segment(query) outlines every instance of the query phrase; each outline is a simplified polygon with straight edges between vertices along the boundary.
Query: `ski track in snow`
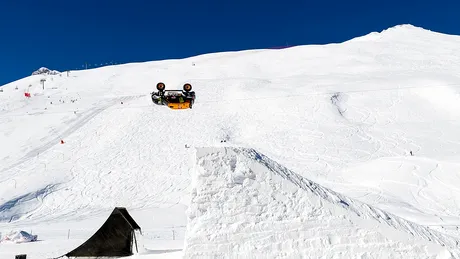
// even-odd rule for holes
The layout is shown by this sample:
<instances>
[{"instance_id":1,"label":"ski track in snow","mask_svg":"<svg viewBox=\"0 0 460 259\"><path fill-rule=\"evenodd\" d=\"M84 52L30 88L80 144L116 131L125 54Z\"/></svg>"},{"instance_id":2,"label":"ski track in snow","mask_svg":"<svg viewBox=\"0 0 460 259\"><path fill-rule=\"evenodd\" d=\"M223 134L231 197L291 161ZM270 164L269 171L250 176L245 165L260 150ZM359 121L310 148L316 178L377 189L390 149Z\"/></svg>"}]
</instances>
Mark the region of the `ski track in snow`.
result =
<instances>
[{"instance_id":1,"label":"ski track in snow","mask_svg":"<svg viewBox=\"0 0 460 259\"><path fill-rule=\"evenodd\" d=\"M75 131L82 126L98 115L99 113L103 111L108 107L114 104L110 104L102 107L96 108L87 112L87 113L79 116L75 121L69 128L60 134L55 134L59 136L51 139L43 144L43 145L33 149L33 150L28 152L25 156L15 163L7 167L0 170L0 171L6 171L19 165L22 164L40 154L43 153L55 145L59 143L61 139L64 139ZM120 98L117 102L122 101L126 101L130 99L126 98ZM71 123L70 121L66 123Z\"/></svg>"}]
</instances>

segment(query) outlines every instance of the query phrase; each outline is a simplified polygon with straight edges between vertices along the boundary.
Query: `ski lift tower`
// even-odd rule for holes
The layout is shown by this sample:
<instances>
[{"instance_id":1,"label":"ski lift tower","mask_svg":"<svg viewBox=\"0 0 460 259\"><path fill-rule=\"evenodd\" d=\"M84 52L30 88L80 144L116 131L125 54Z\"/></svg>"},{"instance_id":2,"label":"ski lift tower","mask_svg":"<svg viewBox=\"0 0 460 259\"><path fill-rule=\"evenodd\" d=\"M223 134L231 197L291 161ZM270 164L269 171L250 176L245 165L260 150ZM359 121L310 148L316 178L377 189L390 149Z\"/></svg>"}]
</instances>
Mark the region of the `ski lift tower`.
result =
<instances>
[{"instance_id":1,"label":"ski lift tower","mask_svg":"<svg viewBox=\"0 0 460 259\"><path fill-rule=\"evenodd\" d=\"M44 84L46 80L45 78L42 78L40 81L42 85L44 91Z\"/></svg>"}]
</instances>

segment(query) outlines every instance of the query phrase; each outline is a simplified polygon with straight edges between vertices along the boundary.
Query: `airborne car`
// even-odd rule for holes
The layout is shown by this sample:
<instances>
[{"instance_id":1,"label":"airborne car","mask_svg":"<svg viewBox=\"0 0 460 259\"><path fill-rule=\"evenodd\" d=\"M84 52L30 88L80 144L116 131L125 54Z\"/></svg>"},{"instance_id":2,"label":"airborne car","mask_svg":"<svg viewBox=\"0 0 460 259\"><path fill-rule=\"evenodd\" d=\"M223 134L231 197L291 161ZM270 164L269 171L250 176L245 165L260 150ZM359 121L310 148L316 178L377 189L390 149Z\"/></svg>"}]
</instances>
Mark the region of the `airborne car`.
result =
<instances>
[{"instance_id":1,"label":"airborne car","mask_svg":"<svg viewBox=\"0 0 460 259\"><path fill-rule=\"evenodd\" d=\"M156 86L158 92L152 92L151 94L152 102L158 105L163 105L167 106L172 109L191 109L195 100L195 92L191 91L192 87L190 83L185 83L183 86L183 90L165 90L165 83L159 82Z\"/></svg>"}]
</instances>

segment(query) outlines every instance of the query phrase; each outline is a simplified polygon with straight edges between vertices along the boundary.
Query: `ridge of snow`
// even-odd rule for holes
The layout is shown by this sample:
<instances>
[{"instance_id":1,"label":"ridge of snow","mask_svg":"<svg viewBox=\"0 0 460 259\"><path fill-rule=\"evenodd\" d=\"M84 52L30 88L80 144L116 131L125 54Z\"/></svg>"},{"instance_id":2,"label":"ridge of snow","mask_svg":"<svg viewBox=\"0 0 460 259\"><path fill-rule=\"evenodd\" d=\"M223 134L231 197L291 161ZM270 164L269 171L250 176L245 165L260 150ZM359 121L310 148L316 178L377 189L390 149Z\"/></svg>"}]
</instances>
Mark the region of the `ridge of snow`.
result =
<instances>
[{"instance_id":1,"label":"ridge of snow","mask_svg":"<svg viewBox=\"0 0 460 259\"><path fill-rule=\"evenodd\" d=\"M368 33L364 35L355 37L344 42L344 43L359 42L380 42L386 39L391 39L392 41L399 42L403 39L408 39L411 41L417 38L424 38L429 37L433 35L444 38L449 39L460 40L460 35L456 35L443 33L438 32L421 27L410 24L399 24L379 31L375 31Z\"/></svg>"},{"instance_id":2,"label":"ridge of snow","mask_svg":"<svg viewBox=\"0 0 460 259\"><path fill-rule=\"evenodd\" d=\"M242 55L248 55L260 53L267 53L267 51L274 52L283 52L287 53L293 50L308 48L312 48L332 46L338 46L352 42L375 41L382 39L383 35L393 32L399 32L398 37L408 38L404 34L408 33L413 36L410 32L414 32L421 33L418 35L428 36L432 36L429 34L433 34L438 37L452 39L460 38L460 35L455 35L437 32L410 24L399 24L380 31L381 32L374 31L362 36L358 36L340 43L317 45L315 44L294 46L289 48L279 49L256 49L240 50L206 53L181 59L175 59L159 60L144 62L135 62L95 68L73 71L74 72L105 71L105 70L125 68L140 65L153 65L160 64L164 65L187 61L190 65L194 64L198 59L201 62L206 61L210 61L214 59L227 58L236 58ZM42 67L32 73L32 75L46 74L51 75L56 75L62 73L59 71L50 69L45 67ZM28 79L28 77L8 83L0 87L20 83L20 82ZM393 37L390 42L395 39Z\"/></svg>"},{"instance_id":3,"label":"ridge of snow","mask_svg":"<svg viewBox=\"0 0 460 259\"><path fill-rule=\"evenodd\" d=\"M420 26L418 26L411 24L399 24L394 26L393 26L386 29L381 32L396 30L416 30L427 31L431 31Z\"/></svg>"},{"instance_id":4,"label":"ridge of snow","mask_svg":"<svg viewBox=\"0 0 460 259\"><path fill-rule=\"evenodd\" d=\"M197 148L197 166L193 180L192 198L188 213L187 235L184 254L185 258L226 256L230 255L261 258L296 257L307 255L312 258L334 258L338 255L342 258L370 257L383 256L387 258L438 258L449 254L459 259L458 240L413 223L376 208L349 198L321 186L291 171L265 156L252 149L224 148Z\"/></svg>"}]
</instances>

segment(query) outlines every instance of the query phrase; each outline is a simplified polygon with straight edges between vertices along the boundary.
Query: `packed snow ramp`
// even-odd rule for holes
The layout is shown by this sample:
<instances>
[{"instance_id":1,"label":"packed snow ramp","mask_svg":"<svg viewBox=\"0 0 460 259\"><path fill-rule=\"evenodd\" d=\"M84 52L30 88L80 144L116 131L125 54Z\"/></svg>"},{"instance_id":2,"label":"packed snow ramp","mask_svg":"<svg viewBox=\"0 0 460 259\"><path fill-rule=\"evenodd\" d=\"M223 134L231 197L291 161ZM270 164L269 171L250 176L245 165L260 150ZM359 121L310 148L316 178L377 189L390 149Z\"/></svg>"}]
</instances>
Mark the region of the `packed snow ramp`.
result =
<instances>
[{"instance_id":1,"label":"packed snow ramp","mask_svg":"<svg viewBox=\"0 0 460 259\"><path fill-rule=\"evenodd\" d=\"M197 165L193 179L193 186L189 210L186 242L184 254L186 258L283 258L445 258L459 258L458 243L455 239L354 200L332 191L298 175L272 160L252 149L226 148L202 148L197 150Z\"/></svg>"}]
</instances>

